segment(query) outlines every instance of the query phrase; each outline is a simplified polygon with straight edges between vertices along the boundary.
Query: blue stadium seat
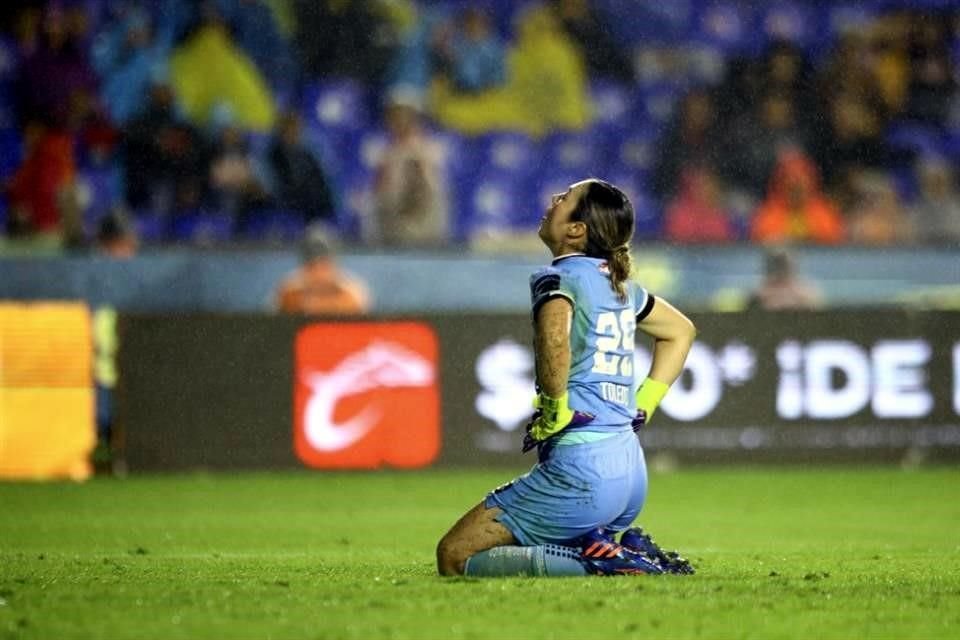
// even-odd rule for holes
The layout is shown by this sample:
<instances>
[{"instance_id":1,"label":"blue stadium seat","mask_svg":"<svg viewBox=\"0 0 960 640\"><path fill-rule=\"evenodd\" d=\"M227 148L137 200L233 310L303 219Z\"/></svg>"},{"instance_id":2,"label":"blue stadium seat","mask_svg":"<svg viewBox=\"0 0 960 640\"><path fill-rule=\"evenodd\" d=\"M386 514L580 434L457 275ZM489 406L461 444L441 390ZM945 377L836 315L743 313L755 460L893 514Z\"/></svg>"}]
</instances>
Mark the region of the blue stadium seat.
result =
<instances>
[{"instance_id":1,"label":"blue stadium seat","mask_svg":"<svg viewBox=\"0 0 960 640\"><path fill-rule=\"evenodd\" d=\"M905 121L892 124L888 129L885 136L885 140L892 148L917 154L938 154L943 152L943 144L941 132L935 127L916 122Z\"/></svg>"},{"instance_id":2,"label":"blue stadium seat","mask_svg":"<svg viewBox=\"0 0 960 640\"><path fill-rule=\"evenodd\" d=\"M785 40L804 47L810 43L816 38L820 26L818 22L820 17L814 7L806 4L784 0L779 0L768 4L761 9L757 17L758 21L758 31L764 34L767 40Z\"/></svg>"},{"instance_id":3,"label":"blue stadium seat","mask_svg":"<svg viewBox=\"0 0 960 640\"><path fill-rule=\"evenodd\" d=\"M451 234L454 241L463 241L468 237L470 220L469 205L478 165L476 140L451 131L439 130L431 133L441 148L443 173L446 181L450 210Z\"/></svg>"},{"instance_id":4,"label":"blue stadium seat","mask_svg":"<svg viewBox=\"0 0 960 640\"><path fill-rule=\"evenodd\" d=\"M305 218L302 213L296 211L278 210L261 210L247 214L244 218L238 235L242 239L257 242L282 243L293 243L303 237L306 226Z\"/></svg>"},{"instance_id":5,"label":"blue stadium seat","mask_svg":"<svg viewBox=\"0 0 960 640\"><path fill-rule=\"evenodd\" d=\"M440 147L443 167L450 178L465 174L473 174L477 167L477 150L476 140L453 131L447 130L437 130L430 133Z\"/></svg>"},{"instance_id":6,"label":"blue stadium seat","mask_svg":"<svg viewBox=\"0 0 960 640\"><path fill-rule=\"evenodd\" d=\"M92 237L96 232L100 219L109 212L111 208L122 200L119 169L111 164L98 167L85 167L79 170L77 176L77 186L80 192L81 200L84 204L83 227L88 237Z\"/></svg>"},{"instance_id":7,"label":"blue stadium seat","mask_svg":"<svg viewBox=\"0 0 960 640\"><path fill-rule=\"evenodd\" d=\"M515 38L516 19L531 6L539 4L534 0L428 0L427 4L435 6L442 5L446 7L448 15L457 15L468 7L482 10L490 19L493 29L504 41L509 42Z\"/></svg>"},{"instance_id":8,"label":"blue stadium seat","mask_svg":"<svg viewBox=\"0 0 960 640\"><path fill-rule=\"evenodd\" d=\"M686 88L693 86L716 86L722 82L727 66L725 54L721 49L709 43L699 43L693 42L686 45L688 71Z\"/></svg>"},{"instance_id":9,"label":"blue stadium seat","mask_svg":"<svg viewBox=\"0 0 960 640\"><path fill-rule=\"evenodd\" d=\"M254 156L263 157L268 154L274 139L273 133L264 133L252 131L246 132L246 141L250 151Z\"/></svg>"},{"instance_id":10,"label":"blue stadium seat","mask_svg":"<svg viewBox=\"0 0 960 640\"><path fill-rule=\"evenodd\" d=\"M545 140L542 146L542 164L550 167L555 170L576 174L582 177L593 175L599 175L604 169L602 147L604 140L602 133L581 133L559 132L551 135Z\"/></svg>"},{"instance_id":11,"label":"blue stadium seat","mask_svg":"<svg viewBox=\"0 0 960 640\"><path fill-rule=\"evenodd\" d=\"M331 172L340 177L351 176L358 173L372 174L380 160L388 142L385 132L379 129L372 128L354 131L343 137L335 148L330 150L329 154L336 165L331 167Z\"/></svg>"},{"instance_id":12,"label":"blue stadium seat","mask_svg":"<svg viewBox=\"0 0 960 640\"><path fill-rule=\"evenodd\" d=\"M169 221L167 216L148 209L134 211L132 217L133 225L137 234L142 242L149 244L155 244L163 242L169 239Z\"/></svg>"},{"instance_id":13,"label":"blue stadium seat","mask_svg":"<svg viewBox=\"0 0 960 640\"><path fill-rule=\"evenodd\" d=\"M835 39L837 36L865 25L875 19L878 14L878 7L871 6L866 2L848 3L831 5L827 10L826 25L825 31Z\"/></svg>"},{"instance_id":14,"label":"blue stadium seat","mask_svg":"<svg viewBox=\"0 0 960 640\"><path fill-rule=\"evenodd\" d=\"M22 138L20 132L14 128L4 128L0 130L0 179L6 178L12 175L20 165L22 160Z\"/></svg>"},{"instance_id":15,"label":"blue stadium seat","mask_svg":"<svg viewBox=\"0 0 960 640\"><path fill-rule=\"evenodd\" d=\"M543 206L537 206L535 190L529 179L524 176L504 171L491 170L477 177L474 181L467 204L469 220L469 234L487 230L497 230L501 231L528 228L535 225L542 215Z\"/></svg>"},{"instance_id":16,"label":"blue stadium seat","mask_svg":"<svg viewBox=\"0 0 960 640\"><path fill-rule=\"evenodd\" d=\"M687 88L686 86L671 82L639 87L637 98L638 102L635 121L644 126L664 126L672 117L678 101L682 94Z\"/></svg>"},{"instance_id":17,"label":"blue stadium seat","mask_svg":"<svg viewBox=\"0 0 960 640\"><path fill-rule=\"evenodd\" d=\"M919 187L914 167L912 166L897 167L890 171L890 177L896 190L900 197L902 202L907 203L914 201L918 194Z\"/></svg>"},{"instance_id":18,"label":"blue stadium seat","mask_svg":"<svg viewBox=\"0 0 960 640\"><path fill-rule=\"evenodd\" d=\"M489 170L502 171L525 176L529 176L540 161L538 145L526 135L512 132L495 132L480 137L477 142L477 171Z\"/></svg>"},{"instance_id":19,"label":"blue stadium seat","mask_svg":"<svg viewBox=\"0 0 960 640\"><path fill-rule=\"evenodd\" d=\"M642 177L648 175L652 170L656 158L657 146L659 138L659 130L651 127L635 129L616 140L611 140L608 147L613 157L610 164L610 169L617 169L629 171L638 176Z\"/></svg>"},{"instance_id":20,"label":"blue stadium seat","mask_svg":"<svg viewBox=\"0 0 960 640\"><path fill-rule=\"evenodd\" d=\"M6 85L14 80L17 72L18 54L16 50L16 46L9 37L3 36L0 39L0 84Z\"/></svg>"},{"instance_id":21,"label":"blue stadium seat","mask_svg":"<svg viewBox=\"0 0 960 640\"><path fill-rule=\"evenodd\" d=\"M595 80L590 83L590 95L595 114L594 128L606 130L623 130L629 127L636 108L636 95L632 88L617 82Z\"/></svg>"},{"instance_id":22,"label":"blue stadium seat","mask_svg":"<svg viewBox=\"0 0 960 640\"><path fill-rule=\"evenodd\" d=\"M177 214L173 219L171 230L172 239L176 241L183 241L198 245L207 246L225 243L233 238L234 220L231 215L219 212L198 211L194 212Z\"/></svg>"},{"instance_id":23,"label":"blue stadium seat","mask_svg":"<svg viewBox=\"0 0 960 640\"><path fill-rule=\"evenodd\" d=\"M655 198L644 191L639 191L631 196L631 201L634 207L636 224L634 240L654 240L660 238L663 222L662 217L663 213Z\"/></svg>"},{"instance_id":24,"label":"blue stadium seat","mask_svg":"<svg viewBox=\"0 0 960 640\"><path fill-rule=\"evenodd\" d=\"M705 3L700 10L694 12L696 16L690 35L690 39L702 43L711 45L728 52L736 51L746 46L751 38L756 37L751 31L753 20L753 16L751 8L743 3L727 0L723 1Z\"/></svg>"},{"instance_id":25,"label":"blue stadium seat","mask_svg":"<svg viewBox=\"0 0 960 640\"><path fill-rule=\"evenodd\" d=\"M358 81L346 79L313 82L304 88L302 105L303 117L309 126L338 131L363 129L370 126L369 100L366 87Z\"/></svg>"},{"instance_id":26,"label":"blue stadium seat","mask_svg":"<svg viewBox=\"0 0 960 640\"><path fill-rule=\"evenodd\" d=\"M335 178L349 171L357 162L354 148L358 145L357 140L366 130L343 132L336 132L314 128L306 128L303 132L303 143L330 178Z\"/></svg>"},{"instance_id":27,"label":"blue stadium seat","mask_svg":"<svg viewBox=\"0 0 960 640\"><path fill-rule=\"evenodd\" d=\"M473 198L473 190L477 177L465 172L449 176L448 181L449 190L448 194L450 210L451 233L455 240L460 241L468 239L472 228L473 212L472 202Z\"/></svg>"},{"instance_id":28,"label":"blue stadium seat","mask_svg":"<svg viewBox=\"0 0 960 640\"><path fill-rule=\"evenodd\" d=\"M339 196L337 207L337 226L344 237L358 240L362 238L367 225L371 224L374 210L373 175L371 171L361 169L342 175L337 182L337 192Z\"/></svg>"},{"instance_id":29,"label":"blue stadium seat","mask_svg":"<svg viewBox=\"0 0 960 640\"><path fill-rule=\"evenodd\" d=\"M960 167L960 129L956 130L950 131L943 137L942 144L944 154L949 157L956 167Z\"/></svg>"}]
</instances>

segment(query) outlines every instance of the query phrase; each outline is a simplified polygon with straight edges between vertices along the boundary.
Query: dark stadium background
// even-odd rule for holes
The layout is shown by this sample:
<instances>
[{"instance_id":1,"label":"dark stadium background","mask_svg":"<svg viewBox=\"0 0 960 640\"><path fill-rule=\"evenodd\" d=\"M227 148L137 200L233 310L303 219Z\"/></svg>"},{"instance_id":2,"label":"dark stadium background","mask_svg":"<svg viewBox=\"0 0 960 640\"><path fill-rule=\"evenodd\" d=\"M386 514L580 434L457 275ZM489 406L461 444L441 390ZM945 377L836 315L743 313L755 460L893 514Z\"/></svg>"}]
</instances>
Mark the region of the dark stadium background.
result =
<instances>
[{"instance_id":1,"label":"dark stadium background","mask_svg":"<svg viewBox=\"0 0 960 640\"><path fill-rule=\"evenodd\" d=\"M707 414L675 418L669 408L648 435L650 450L692 460L761 458L923 460L956 455L959 375L956 349L960 227L957 13L950 2L706 2L649 3L375 2L91 2L19 3L3 8L0 47L0 222L0 298L12 302L79 299L93 314L98 410L98 469L136 467L150 441L150 468L298 466L292 447L295 334L317 319L276 317L274 288L294 268L308 230L320 226L341 268L363 282L369 294L368 321L400 316L424 322L439 335L443 444L436 457L441 463L514 461L519 418L493 419L473 406L484 390L477 359L504 339L517 349L529 344L526 275L546 258L534 233L547 194L582 176L605 176L631 193L637 213L635 276L640 283L697 316L706 360L680 379L688 398L719 385L722 398ZM390 140L387 107L395 101L415 110L439 152L437 169L448 225L432 240L389 240L377 234L377 167ZM789 373L776 363L777 349L789 341L857 344L868 361L884 342L897 339L920 354L903 369L869 366L865 383L835 365L825 388L835 395L866 384L864 399L846 416L778 415L777 392ZM758 222L774 195L780 163L803 154L843 227L841 241L810 235L767 237ZM786 246L800 278L819 293L807 308L761 314L754 299L770 246ZM271 163L284 123L293 118L301 121L301 147L312 158L329 193L311 190L306 204L283 190ZM159 147L159 164L141 149L157 87L171 93L176 109L155 136L186 136L187 147ZM933 398L917 414L878 411L876 396L888 392ZM258 193L218 181L219 161L243 167ZM468 17L486 24L483 52L470 40ZM946 177L936 202L926 192L927 169ZM495 70L463 80L469 55ZM188 435L174 447L160 435L165 428ZM201 445L218 442L214 461Z\"/></svg>"}]
</instances>

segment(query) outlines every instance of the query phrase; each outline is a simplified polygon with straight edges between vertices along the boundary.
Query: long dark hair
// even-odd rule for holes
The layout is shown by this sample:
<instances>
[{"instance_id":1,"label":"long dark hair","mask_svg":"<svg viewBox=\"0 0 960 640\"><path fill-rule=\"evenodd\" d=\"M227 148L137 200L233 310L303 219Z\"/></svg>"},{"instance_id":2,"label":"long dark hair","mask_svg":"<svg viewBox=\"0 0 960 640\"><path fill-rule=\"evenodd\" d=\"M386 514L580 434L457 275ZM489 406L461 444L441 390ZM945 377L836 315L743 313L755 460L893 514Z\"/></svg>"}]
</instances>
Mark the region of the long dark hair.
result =
<instances>
[{"instance_id":1,"label":"long dark hair","mask_svg":"<svg viewBox=\"0 0 960 640\"><path fill-rule=\"evenodd\" d=\"M634 229L634 210L629 198L617 187L607 182L592 178L570 217L570 221L583 221L587 227L586 255L607 260L610 272L611 285L622 302L628 297L625 284L629 278L632 266L629 249Z\"/></svg>"}]
</instances>

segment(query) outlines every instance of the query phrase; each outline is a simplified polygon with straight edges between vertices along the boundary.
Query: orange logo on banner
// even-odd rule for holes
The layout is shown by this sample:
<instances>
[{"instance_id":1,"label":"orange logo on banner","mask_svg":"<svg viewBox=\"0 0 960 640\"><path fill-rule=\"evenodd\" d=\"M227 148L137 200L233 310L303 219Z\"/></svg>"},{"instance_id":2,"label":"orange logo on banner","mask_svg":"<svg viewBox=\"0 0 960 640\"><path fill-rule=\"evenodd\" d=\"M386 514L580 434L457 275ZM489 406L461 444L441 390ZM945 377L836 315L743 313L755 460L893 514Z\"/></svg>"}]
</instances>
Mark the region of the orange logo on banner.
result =
<instances>
[{"instance_id":1,"label":"orange logo on banner","mask_svg":"<svg viewBox=\"0 0 960 640\"><path fill-rule=\"evenodd\" d=\"M434 461L440 448L439 394L436 376L438 350L436 336L428 325L410 322L316 323L304 328L297 335L295 347L294 438L296 455L307 465L319 468L375 468L383 464L399 467L422 467Z\"/></svg>"}]
</instances>

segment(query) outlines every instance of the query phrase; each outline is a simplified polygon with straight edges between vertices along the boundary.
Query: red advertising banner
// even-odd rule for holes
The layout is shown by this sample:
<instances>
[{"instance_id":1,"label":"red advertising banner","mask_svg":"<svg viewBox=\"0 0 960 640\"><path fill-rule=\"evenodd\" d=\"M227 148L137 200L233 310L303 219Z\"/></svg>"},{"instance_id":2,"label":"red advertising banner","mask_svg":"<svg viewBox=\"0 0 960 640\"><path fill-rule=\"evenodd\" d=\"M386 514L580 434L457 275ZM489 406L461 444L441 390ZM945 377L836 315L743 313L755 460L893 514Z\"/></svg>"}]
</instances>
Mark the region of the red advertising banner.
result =
<instances>
[{"instance_id":1,"label":"red advertising banner","mask_svg":"<svg viewBox=\"0 0 960 640\"><path fill-rule=\"evenodd\" d=\"M438 345L435 333L429 325L417 322L314 323L301 329L295 338L294 377L294 446L297 457L308 466L319 468L376 468L383 465L405 468L422 467L434 462L440 450L440 393L437 379Z\"/></svg>"}]
</instances>

